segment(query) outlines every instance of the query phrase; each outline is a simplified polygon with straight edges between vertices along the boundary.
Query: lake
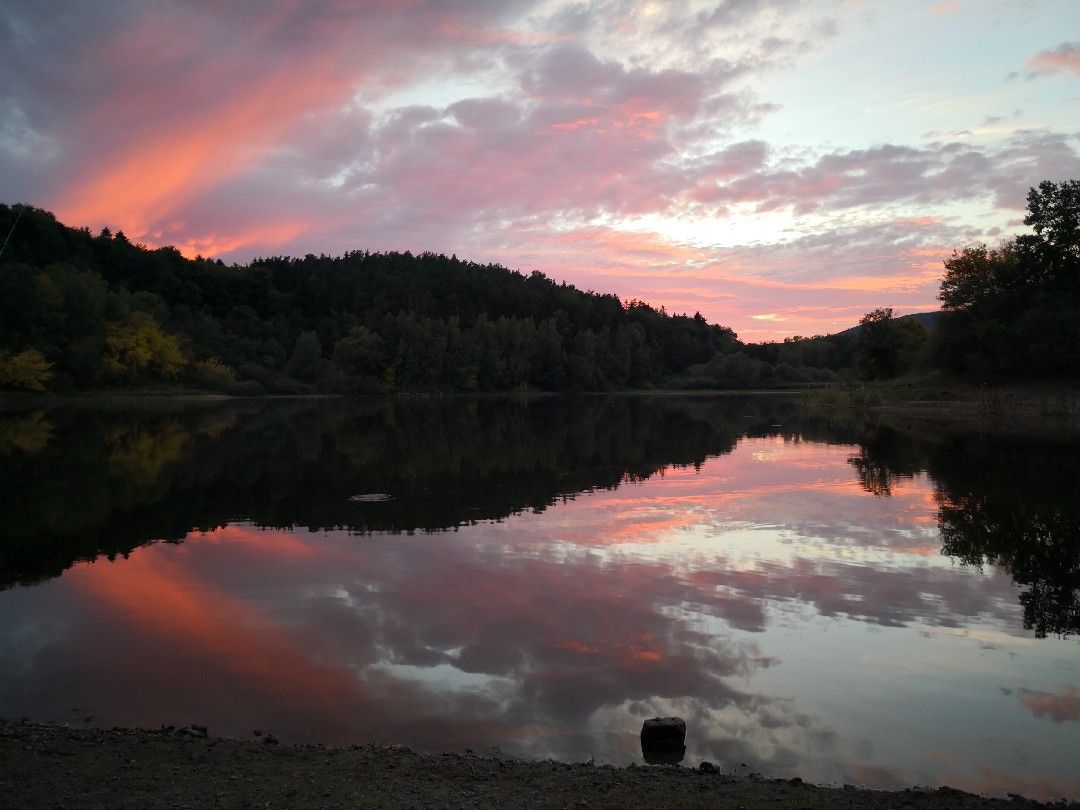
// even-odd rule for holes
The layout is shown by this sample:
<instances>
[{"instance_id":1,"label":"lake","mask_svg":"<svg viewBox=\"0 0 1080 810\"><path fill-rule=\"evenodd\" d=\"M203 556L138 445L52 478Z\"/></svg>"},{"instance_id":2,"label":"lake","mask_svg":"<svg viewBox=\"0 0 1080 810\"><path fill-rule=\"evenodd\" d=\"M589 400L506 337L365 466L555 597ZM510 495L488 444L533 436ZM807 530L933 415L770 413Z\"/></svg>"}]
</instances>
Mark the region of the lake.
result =
<instances>
[{"instance_id":1,"label":"lake","mask_svg":"<svg viewBox=\"0 0 1080 810\"><path fill-rule=\"evenodd\" d=\"M730 771L883 787L944 784L982 793L1080 798L1080 445L1074 439L898 420L815 417L785 397L592 396L525 398L139 402L0 411L0 716L90 726L206 725L218 736L274 735L283 742L399 743L420 749L625 764L642 761L638 733L645 718L677 714L688 721L686 766L709 760Z\"/></svg>"}]
</instances>

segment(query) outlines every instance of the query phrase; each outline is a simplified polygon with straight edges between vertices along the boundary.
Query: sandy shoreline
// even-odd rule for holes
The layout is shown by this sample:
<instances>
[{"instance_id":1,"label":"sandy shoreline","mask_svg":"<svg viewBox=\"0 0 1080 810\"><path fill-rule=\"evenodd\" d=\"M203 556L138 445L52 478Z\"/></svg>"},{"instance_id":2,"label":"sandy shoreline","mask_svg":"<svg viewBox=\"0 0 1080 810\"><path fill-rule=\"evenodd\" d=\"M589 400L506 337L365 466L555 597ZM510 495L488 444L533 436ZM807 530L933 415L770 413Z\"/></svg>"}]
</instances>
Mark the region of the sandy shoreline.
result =
<instances>
[{"instance_id":1,"label":"sandy shoreline","mask_svg":"<svg viewBox=\"0 0 1080 810\"><path fill-rule=\"evenodd\" d=\"M791 808L922 808L1051 807L1027 799L989 799L945 787L885 791L808 785L800 780L769 780L755 775L737 776L713 767L625 767L496 759L465 754L428 755L395 746L357 746L334 748L317 745L288 745L206 737L201 729L171 731L73 729L61 726L0 721L0 807L120 808L247 807L586 807Z\"/></svg>"}]
</instances>

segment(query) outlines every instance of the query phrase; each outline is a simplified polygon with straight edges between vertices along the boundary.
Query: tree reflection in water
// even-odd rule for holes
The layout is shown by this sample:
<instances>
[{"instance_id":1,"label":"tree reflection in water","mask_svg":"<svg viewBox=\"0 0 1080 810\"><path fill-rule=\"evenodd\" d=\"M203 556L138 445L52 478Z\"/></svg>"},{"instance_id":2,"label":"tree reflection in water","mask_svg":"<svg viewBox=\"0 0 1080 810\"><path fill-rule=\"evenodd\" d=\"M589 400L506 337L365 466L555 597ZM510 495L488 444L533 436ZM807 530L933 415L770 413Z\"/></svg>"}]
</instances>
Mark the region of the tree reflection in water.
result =
<instances>
[{"instance_id":1,"label":"tree reflection in water","mask_svg":"<svg viewBox=\"0 0 1080 810\"><path fill-rule=\"evenodd\" d=\"M780 398L713 398L617 396L572 398L380 399L345 402L146 403L113 408L57 408L0 415L0 587L56 576L76 561L127 553L148 541L180 541L192 530L206 531L240 519L269 528L347 529L354 532L436 532L540 509L582 493L649 477L669 467L699 466L708 458L730 453L742 437L778 436L859 447L849 459L866 491L886 498L897 481L927 472L935 484L942 552L967 564L1002 566L1020 586L1025 625L1039 637L1080 633L1080 461L1059 441L995 436L965 429L900 429L882 423L826 420L802 412L793 401ZM391 498L375 505L355 495L386 492Z\"/></svg>"},{"instance_id":2,"label":"tree reflection in water","mask_svg":"<svg viewBox=\"0 0 1080 810\"><path fill-rule=\"evenodd\" d=\"M1024 612L1024 626L1040 638L1051 635L1068 636L1080 634L1080 459L1067 443L1042 437L1019 438L1013 435L996 435L969 429L902 430L880 426L862 430L859 453L849 459L867 492L888 496L896 479L926 471L934 483L942 554L954 557L968 565L1001 567L1023 588L1019 598Z\"/></svg>"},{"instance_id":3,"label":"tree reflection in water","mask_svg":"<svg viewBox=\"0 0 1080 810\"><path fill-rule=\"evenodd\" d=\"M1076 454L1065 440L1018 440L963 430L818 418L782 398L619 396L574 398L382 399L63 407L0 414L0 714L56 720L55 707L87 706L105 724L201 721L228 735L271 726L284 741L399 741L434 751L494 745L517 756L625 760L639 755L642 719L675 713L688 721L687 762L747 763L762 772L878 785L959 783L976 790L1080 794L1061 758L1076 746L1077 697L1069 673L1056 667L1074 645L1030 634L1076 634ZM999 731L1046 771L1033 789L992 742ZM927 734L957 756L931 762ZM1021 609L1005 568L1021 587ZM964 719L941 725L943 711Z\"/></svg>"}]
</instances>

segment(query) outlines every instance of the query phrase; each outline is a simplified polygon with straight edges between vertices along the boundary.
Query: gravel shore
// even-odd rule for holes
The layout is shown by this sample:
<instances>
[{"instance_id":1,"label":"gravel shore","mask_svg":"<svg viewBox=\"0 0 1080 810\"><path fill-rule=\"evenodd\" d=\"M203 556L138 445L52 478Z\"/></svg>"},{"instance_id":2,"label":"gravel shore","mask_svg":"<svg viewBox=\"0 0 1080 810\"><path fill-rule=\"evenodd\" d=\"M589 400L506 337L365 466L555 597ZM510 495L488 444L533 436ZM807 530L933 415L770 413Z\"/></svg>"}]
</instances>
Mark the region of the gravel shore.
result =
<instances>
[{"instance_id":1,"label":"gravel shore","mask_svg":"<svg viewBox=\"0 0 1080 810\"><path fill-rule=\"evenodd\" d=\"M72 729L63 726L0 722L0 808L182 808L315 807L338 808L399 807L581 807L792 808L922 808L1043 807L1047 805L1017 797L1011 800L988 799L945 787L885 792L848 787L819 787L796 780L769 780L754 775L736 776L707 765L693 768L658 766L624 767L495 759L465 754L428 755L397 746L357 746L334 748L316 745L284 746L268 738L263 743L210 737L202 727L158 731Z\"/></svg>"}]
</instances>

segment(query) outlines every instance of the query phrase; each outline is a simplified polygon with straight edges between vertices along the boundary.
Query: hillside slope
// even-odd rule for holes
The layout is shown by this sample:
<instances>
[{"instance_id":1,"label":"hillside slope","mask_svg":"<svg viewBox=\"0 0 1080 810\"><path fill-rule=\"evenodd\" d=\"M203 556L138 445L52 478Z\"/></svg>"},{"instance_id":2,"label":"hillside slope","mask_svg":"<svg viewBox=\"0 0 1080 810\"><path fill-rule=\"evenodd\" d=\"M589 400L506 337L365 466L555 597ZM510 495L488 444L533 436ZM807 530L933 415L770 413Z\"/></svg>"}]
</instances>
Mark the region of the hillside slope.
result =
<instances>
[{"instance_id":1,"label":"hillside slope","mask_svg":"<svg viewBox=\"0 0 1080 810\"><path fill-rule=\"evenodd\" d=\"M600 390L651 386L738 345L733 331L696 316L672 315L640 302L623 302L615 295L582 291L537 272L525 275L494 264L483 265L437 254L351 252L342 256L268 257L240 266L204 259L188 260L173 248L148 249L106 229L97 235L63 225L46 211L25 207L0 260L0 350L21 358L16 369L25 388L45 387L57 390L142 385L168 379L194 387L246 392L361 391L425 389L496 390ZM8 233L22 207L0 206L0 233Z\"/></svg>"}]
</instances>

